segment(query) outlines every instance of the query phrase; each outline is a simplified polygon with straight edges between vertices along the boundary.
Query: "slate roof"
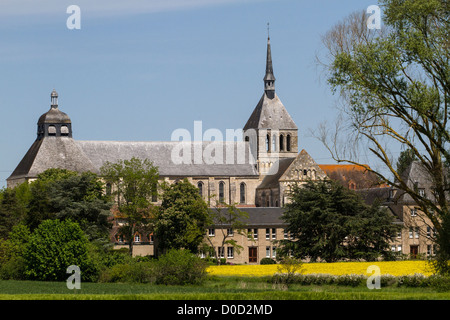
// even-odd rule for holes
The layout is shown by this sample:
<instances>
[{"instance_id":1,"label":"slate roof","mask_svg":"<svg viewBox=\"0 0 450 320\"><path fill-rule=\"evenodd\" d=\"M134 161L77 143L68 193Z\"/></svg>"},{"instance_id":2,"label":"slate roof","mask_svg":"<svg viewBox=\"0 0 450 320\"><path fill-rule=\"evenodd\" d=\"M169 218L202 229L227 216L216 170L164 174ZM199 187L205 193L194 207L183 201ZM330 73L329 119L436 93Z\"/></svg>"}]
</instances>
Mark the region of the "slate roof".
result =
<instances>
[{"instance_id":1,"label":"slate roof","mask_svg":"<svg viewBox=\"0 0 450 320\"><path fill-rule=\"evenodd\" d=\"M284 106L281 101L275 93L273 99L269 98L266 93L264 93L244 127L244 130L253 129L267 129L284 130L282 129L291 130L296 130L298 129L296 125L289 114Z\"/></svg>"},{"instance_id":2,"label":"slate roof","mask_svg":"<svg viewBox=\"0 0 450 320\"><path fill-rule=\"evenodd\" d=\"M291 163L297 158L293 157L291 158L287 158L281 159L269 169L269 173L265 176L262 182L258 187L258 189L260 189L277 188L279 184L279 180L280 178L286 171L291 164ZM273 172L272 168L276 168L279 169L275 172Z\"/></svg>"},{"instance_id":3,"label":"slate roof","mask_svg":"<svg viewBox=\"0 0 450 320\"><path fill-rule=\"evenodd\" d=\"M35 178L40 173L51 168L55 168L66 169L79 172L94 171L94 168L90 160L82 151L73 139L68 137L48 137L41 139L37 139L32 145L26 154L11 175L7 180L12 180L28 178Z\"/></svg>"},{"instance_id":4,"label":"slate roof","mask_svg":"<svg viewBox=\"0 0 450 320\"><path fill-rule=\"evenodd\" d=\"M267 227L286 226L287 224L281 219L284 209L280 207L252 207L248 208L240 208L238 209L247 213L248 213L248 220L243 221L250 227ZM221 210L227 210L225 207ZM211 210L216 210L215 208Z\"/></svg>"},{"instance_id":5,"label":"slate roof","mask_svg":"<svg viewBox=\"0 0 450 320\"><path fill-rule=\"evenodd\" d=\"M413 190L417 187L419 189L424 189L425 196L429 199L435 199L433 192L434 184L432 176L428 171L421 163L420 161L413 161L402 174L402 178L407 182L409 188ZM398 190L397 195L398 201L399 201L405 204L414 204L415 202L411 196L404 191ZM448 195L450 202L450 195L446 194Z\"/></svg>"},{"instance_id":6,"label":"slate roof","mask_svg":"<svg viewBox=\"0 0 450 320\"><path fill-rule=\"evenodd\" d=\"M240 176L259 177L255 165L255 161L250 152L248 143L244 142L155 142L99 141L77 141L67 137L47 137L35 141L8 180L13 180L27 178L34 178L40 173L50 168L59 168L82 172L89 171L99 174L100 168L106 161L115 162L120 159L125 160L135 157L142 159L149 159L158 167L161 176ZM181 158L185 154L189 155L185 158Z\"/></svg>"},{"instance_id":7,"label":"slate roof","mask_svg":"<svg viewBox=\"0 0 450 320\"><path fill-rule=\"evenodd\" d=\"M63 124L71 123L70 117L65 113L60 110L56 107L51 107L49 111L41 115L38 121L38 124L49 123L53 124L56 123L65 123Z\"/></svg>"},{"instance_id":8,"label":"slate roof","mask_svg":"<svg viewBox=\"0 0 450 320\"><path fill-rule=\"evenodd\" d=\"M107 161L114 162L120 159L129 159L133 157L144 159L146 158L152 161L154 165L159 167L160 176L257 176L258 174L254 164L256 163L249 151L248 143L242 142L187 142L134 142L112 141L77 141L77 143L93 164L97 172L102 165ZM190 154L185 158L183 156L185 151Z\"/></svg>"}]
</instances>

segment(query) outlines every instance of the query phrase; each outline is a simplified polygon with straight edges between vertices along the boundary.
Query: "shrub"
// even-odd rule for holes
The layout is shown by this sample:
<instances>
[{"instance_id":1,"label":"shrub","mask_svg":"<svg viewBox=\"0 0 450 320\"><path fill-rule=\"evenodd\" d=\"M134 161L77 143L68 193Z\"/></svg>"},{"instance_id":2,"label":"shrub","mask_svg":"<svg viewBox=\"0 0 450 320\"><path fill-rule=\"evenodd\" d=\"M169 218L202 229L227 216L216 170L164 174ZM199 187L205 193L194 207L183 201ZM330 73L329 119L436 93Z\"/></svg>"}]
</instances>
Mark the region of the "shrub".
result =
<instances>
[{"instance_id":1,"label":"shrub","mask_svg":"<svg viewBox=\"0 0 450 320\"><path fill-rule=\"evenodd\" d=\"M260 261L260 263L261 265L276 264L276 261L273 259L265 257L266 258L262 258Z\"/></svg>"},{"instance_id":2,"label":"shrub","mask_svg":"<svg viewBox=\"0 0 450 320\"><path fill-rule=\"evenodd\" d=\"M36 280L49 281L60 281L68 279L67 268L71 265L75 265L79 267L82 273L81 276L84 281L90 281L92 275L96 272L88 256L88 241L87 237L76 222L69 221L49 220L45 220L33 232L24 254L25 266L25 273L28 278Z\"/></svg>"},{"instance_id":3,"label":"shrub","mask_svg":"<svg viewBox=\"0 0 450 320\"><path fill-rule=\"evenodd\" d=\"M109 268L102 271L99 278L99 282L121 282L125 283L129 282L134 283L150 283L154 282L153 269L152 262L144 262L134 261L126 263L117 264Z\"/></svg>"},{"instance_id":4,"label":"shrub","mask_svg":"<svg viewBox=\"0 0 450 320\"><path fill-rule=\"evenodd\" d=\"M200 284L206 279L207 273L206 269L208 265L202 259L192 253L188 250L180 249L171 249L154 262L154 276L157 284L173 285L196 284Z\"/></svg>"},{"instance_id":5,"label":"shrub","mask_svg":"<svg viewBox=\"0 0 450 320\"><path fill-rule=\"evenodd\" d=\"M443 292L450 291L450 277L448 276L437 275L433 275L428 278L428 280L429 286L434 289L438 291Z\"/></svg>"},{"instance_id":6,"label":"shrub","mask_svg":"<svg viewBox=\"0 0 450 320\"><path fill-rule=\"evenodd\" d=\"M360 285L364 282L366 281L367 277L363 275L353 274L347 274L349 275L344 275L338 276L335 278L335 282L337 285L350 286L355 287Z\"/></svg>"},{"instance_id":7,"label":"shrub","mask_svg":"<svg viewBox=\"0 0 450 320\"><path fill-rule=\"evenodd\" d=\"M380 285L381 287L385 287L397 285L398 280L397 277L390 275L381 275L380 280Z\"/></svg>"},{"instance_id":8,"label":"shrub","mask_svg":"<svg viewBox=\"0 0 450 320\"><path fill-rule=\"evenodd\" d=\"M299 259L294 258L290 257L286 257L281 260L280 264L277 268L278 272L283 273L290 275L303 272L303 262Z\"/></svg>"},{"instance_id":9,"label":"shrub","mask_svg":"<svg viewBox=\"0 0 450 320\"><path fill-rule=\"evenodd\" d=\"M412 275L407 275L399 276L398 279L398 286L413 287L424 287L428 286L428 278L421 274L416 274Z\"/></svg>"},{"instance_id":10,"label":"shrub","mask_svg":"<svg viewBox=\"0 0 450 320\"><path fill-rule=\"evenodd\" d=\"M4 264L0 265L0 279L7 280L25 280L25 274L24 276L25 266L24 259L21 257L14 257L5 262Z\"/></svg>"},{"instance_id":11,"label":"shrub","mask_svg":"<svg viewBox=\"0 0 450 320\"><path fill-rule=\"evenodd\" d=\"M30 235L30 233L27 227L23 225L15 225L12 229L7 240L0 239L0 279L4 279L25 280L25 263L23 257Z\"/></svg>"}]
</instances>

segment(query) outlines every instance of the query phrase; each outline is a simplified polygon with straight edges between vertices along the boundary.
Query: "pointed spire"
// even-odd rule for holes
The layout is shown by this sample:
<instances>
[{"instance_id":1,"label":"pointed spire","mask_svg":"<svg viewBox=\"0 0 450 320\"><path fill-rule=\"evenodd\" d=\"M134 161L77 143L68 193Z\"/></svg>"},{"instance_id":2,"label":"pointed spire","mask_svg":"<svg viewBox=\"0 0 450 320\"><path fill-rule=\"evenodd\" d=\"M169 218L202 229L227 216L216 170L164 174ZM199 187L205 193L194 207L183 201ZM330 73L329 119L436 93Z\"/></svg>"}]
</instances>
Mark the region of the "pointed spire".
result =
<instances>
[{"instance_id":1,"label":"pointed spire","mask_svg":"<svg viewBox=\"0 0 450 320\"><path fill-rule=\"evenodd\" d=\"M270 38L269 29L269 22L268 25L268 34L267 47L266 68L266 73L264 78L265 90L265 91L267 95L270 99L273 99L275 91L275 77L273 73L273 68L271 52Z\"/></svg>"}]
</instances>

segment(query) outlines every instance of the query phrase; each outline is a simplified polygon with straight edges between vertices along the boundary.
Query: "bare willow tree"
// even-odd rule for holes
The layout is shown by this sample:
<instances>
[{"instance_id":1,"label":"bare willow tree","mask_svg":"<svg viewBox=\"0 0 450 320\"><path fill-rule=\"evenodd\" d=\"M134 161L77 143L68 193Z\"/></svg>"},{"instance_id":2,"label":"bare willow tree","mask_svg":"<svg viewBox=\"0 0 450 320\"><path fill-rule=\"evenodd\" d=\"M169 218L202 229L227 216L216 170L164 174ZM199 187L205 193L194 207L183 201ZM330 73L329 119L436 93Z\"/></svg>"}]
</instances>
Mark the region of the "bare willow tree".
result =
<instances>
[{"instance_id":1,"label":"bare willow tree","mask_svg":"<svg viewBox=\"0 0 450 320\"><path fill-rule=\"evenodd\" d=\"M450 160L449 146L450 136L448 124L450 96L449 40L450 36L450 3L445 0L381 0L384 26L381 30L369 29L367 23L369 17L366 12L354 13L333 27L323 38L325 55L317 58L326 73L327 80L334 93L340 93L340 115L333 126L323 123L315 135L328 149L335 161L363 165L360 155L365 154L374 157L381 166L369 169L383 181L409 194L436 228L436 239L439 249L439 260L448 272L448 261L450 257L450 230L448 164ZM395 153L408 149L421 165L432 181L433 197L427 197L417 191L397 169Z\"/></svg>"}]
</instances>

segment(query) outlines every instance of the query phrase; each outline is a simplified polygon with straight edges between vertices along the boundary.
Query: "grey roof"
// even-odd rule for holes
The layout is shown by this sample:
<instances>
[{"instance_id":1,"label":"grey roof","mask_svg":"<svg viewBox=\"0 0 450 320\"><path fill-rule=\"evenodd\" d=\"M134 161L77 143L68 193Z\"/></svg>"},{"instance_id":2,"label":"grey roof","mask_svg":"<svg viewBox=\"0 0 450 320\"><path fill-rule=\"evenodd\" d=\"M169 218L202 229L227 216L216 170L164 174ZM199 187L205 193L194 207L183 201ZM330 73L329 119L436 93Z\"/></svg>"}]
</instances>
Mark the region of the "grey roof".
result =
<instances>
[{"instance_id":1,"label":"grey roof","mask_svg":"<svg viewBox=\"0 0 450 320\"><path fill-rule=\"evenodd\" d=\"M259 226L261 227L284 226L288 225L281 219L284 209L280 207L250 207L246 208L238 208L239 210L248 213L248 220L242 221L250 227L254 227ZM222 210L227 210L227 208L223 208ZM211 210L216 210L215 208Z\"/></svg>"},{"instance_id":2,"label":"grey roof","mask_svg":"<svg viewBox=\"0 0 450 320\"><path fill-rule=\"evenodd\" d=\"M251 129L258 129L262 128L267 129L278 129L280 130L285 129L296 130L298 129L296 125L289 114L284 106L281 101L275 93L273 99L269 98L266 93L264 93L244 127L244 130Z\"/></svg>"},{"instance_id":3,"label":"grey roof","mask_svg":"<svg viewBox=\"0 0 450 320\"><path fill-rule=\"evenodd\" d=\"M8 180L24 178L34 178L40 173L50 168L63 168L79 172L90 171L99 174L101 166L108 162L115 162L120 159L125 160L135 157L152 161L154 165L159 167L160 176L178 176L182 177L197 176L243 176L258 177L258 173L255 167L255 161L250 152L248 143L244 142L142 142L110 141L77 141L67 137L47 137L40 140L36 140Z\"/></svg>"},{"instance_id":4,"label":"grey roof","mask_svg":"<svg viewBox=\"0 0 450 320\"><path fill-rule=\"evenodd\" d=\"M424 189L425 196L429 199L435 199L435 195L433 193L434 186L434 182L432 176L425 167L420 161L413 161L402 174L402 178L407 184L409 188L413 190L416 188L420 189ZM413 198L408 194L402 190L398 190L397 195L398 201L399 201L405 204L414 204L415 202ZM446 194L448 195L450 202L450 195Z\"/></svg>"},{"instance_id":5,"label":"grey roof","mask_svg":"<svg viewBox=\"0 0 450 320\"><path fill-rule=\"evenodd\" d=\"M154 164L159 167L160 174L164 176L258 176L255 166L255 161L250 152L248 143L242 142L133 142L111 141L77 141L77 143L92 162L95 168L99 169L106 161L114 162L120 159L129 159L133 157L152 160Z\"/></svg>"},{"instance_id":6,"label":"grey roof","mask_svg":"<svg viewBox=\"0 0 450 320\"><path fill-rule=\"evenodd\" d=\"M369 188L356 190L356 192L360 194L368 205L372 205L373 204L377 201L380 203L385 203L391 199L389 198L390 194L390 190L392 190L392 187L381 187L379 188Z\"/></svg>"},{"instance_id":7,"label":"grey roof","mask_svg":"<svg viewBox=\"0 0 450 320\"><path fill-rule=\"evenodd\" d=\"M32 145L26 154L8 179L9 180L13 180L27 178L35 178L39 174L48 169L55 168L66 169L79 172L91 171L95 170L91 162L82 151L73 139L68 137L48 137L41 139L37 139Z\"/></svg>"},{"instance_id":8,"label":"grey roof","mask_svg":"<svg viewBox=\"0 0 450 320\"><path fill-rule=\"evenodd\" d=\"M115 162L120 159L125 160L130 159L133 157L151 160L155 166L158 166L160 175L163 176L258 176L255 166L255 161L250 152L248 143L242 142L150 142L102 141L78 141L76 142L90 160L98 173L101 166L107 162Z\"/></svg>"},{"instance_id":9,"label":"grey roof","mask_svg":"<svg viewBox=\"0 0 450 320\"><path fill-rule=\"evenodd\" d=\"M52 106L49 111L45 113L39 118L38 123L39 124L47 123L56 124L56 123L63 124L71 123L70 117L65 113L60 110L57 106L54 107Z\"/></svg>"},{"instance_id":10,"label":"grey roof","mask_svg":"<svg viewBox=\"0 0 450 320\"><path fill-rule=\"evenodd\" d=\"M288 158L280 159L277 164L276 162L269 170L269 174L265 176L262 182L258 187L258 189L277 188L279 185L279 180L281 176L285 173L288 168L296 158L292 157L293 158ZM273 172L272 168L278 168L277 172Z\"/></svg>"}]
</instances>

